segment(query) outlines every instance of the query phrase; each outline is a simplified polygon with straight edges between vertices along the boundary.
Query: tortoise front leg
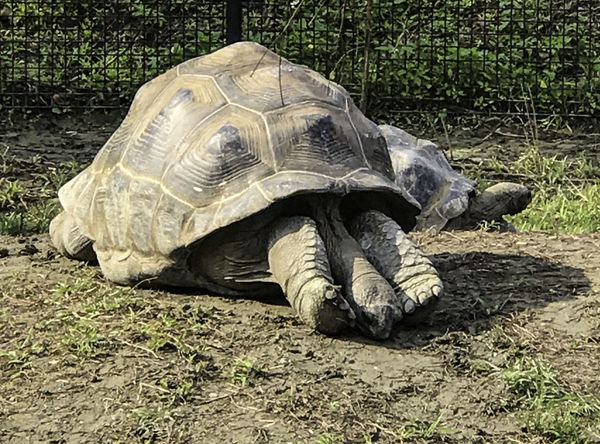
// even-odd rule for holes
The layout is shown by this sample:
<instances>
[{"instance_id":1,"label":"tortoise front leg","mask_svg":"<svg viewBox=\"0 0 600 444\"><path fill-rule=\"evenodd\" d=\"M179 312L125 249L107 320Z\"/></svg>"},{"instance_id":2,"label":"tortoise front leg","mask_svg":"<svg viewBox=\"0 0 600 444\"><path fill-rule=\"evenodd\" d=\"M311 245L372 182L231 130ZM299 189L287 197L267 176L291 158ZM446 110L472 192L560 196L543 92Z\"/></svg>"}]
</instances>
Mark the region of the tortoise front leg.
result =
<instances>
[{"instance_id":1,"label":"tortoise front leg","mask_svg":"<svg viewBox=\"0 0 600 444\"><path fill-rule=\"evenodd\" d=\"M338 199L320 199L314 198L312 202L313 215L326 244L326 248L335 281L341 284L346 298L350 305L354 310L359 328L365 333L377 339L385 339L389 337L394 323L401 318L401 314L395 308L395 295L393 290L386 280L366 257L357 241L350 234L344 225L340 211Z\"/></svg>"},{"instance_id":2,"label":"tortoise front leg","mask_svg":"<svg viewBox=\"0 0 600 444\"><path fill-rule=\"evenodd\" d=\"M355 316L351 308L341 296L338 287L334 285L324 243L313 220L307 217L297 217L280 218L271 225L268 248L268 258L271 274L281 287L288 301L302 320L313 328L324 333L337 333L345 329L352 323Z\"/></svg>"},{"instance_id":3,"label":"tortoise front leg","mask_svg":"<svg viewBox=\"0 0 600 444\"><path fill-rule=\"evenodd\" d=\"M396 222L379 211L368 211L355 216L351 222L349 228L352 235L359 243L366 256L375 267L388 281L396 293L399 309L408 314L414 312L417 307L426 305L433 306L432 302L437 300L441 295L443 290L443 285L434 266L424 253L411 241Z\"/></svg>"}]
</instances>

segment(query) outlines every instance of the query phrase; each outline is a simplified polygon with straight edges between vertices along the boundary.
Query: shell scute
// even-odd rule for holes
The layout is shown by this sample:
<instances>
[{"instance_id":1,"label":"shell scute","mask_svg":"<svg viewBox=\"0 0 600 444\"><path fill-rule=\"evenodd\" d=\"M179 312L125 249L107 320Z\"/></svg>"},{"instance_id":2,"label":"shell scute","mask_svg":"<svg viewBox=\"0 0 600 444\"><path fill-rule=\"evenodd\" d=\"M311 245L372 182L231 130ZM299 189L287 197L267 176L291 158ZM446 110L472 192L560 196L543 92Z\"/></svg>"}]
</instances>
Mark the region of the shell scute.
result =
<instances>
[{"instance_id":1,"label":"shell scute","mask_svg":"<svg viewBox=\"0 0 600 444\"><path fill-rule=\"evenodd\" d=\"M268 49L254 42L239 42L229 46L223 50L216 51L197 58L191 59L178 65L178 71L179 75L197 75L212 76L245 70L253 71L259 65L270 65L278 63L280 57L276 54Z\"/></svg>"},{"instance_id":2,"label":"shell scute","mask_svg":"<svg viewBox=\"0 0 600 444\"><path fill-rule=\"evenodd\" d=\"M139 123L135 129L131 128L127 145L121 148L123 152L121 163L136 173L160 178L167 164L165 160L177 155L177 140L187 133L195 126L200 125L203 120L224 106L226 101L211 78L205 78L192 77L185 80L178 78L166 87Z\"/></svg>"},{"instance_id":3,"label":"shell scute","mask_svg":"<svg viewBox=\"0 0 600 444\"><path fill-rule=\"evenodd\" d=\"M285 106L301 103L326 103L343 109L345 105L345 95L340 89L335 87L323 77L307 69L293 64L282 58L275 66L259 64L229 73L220 73L215 76L217 82L226 93L231 103L235 103L262 113L271 111Z\"/></svg>"},{"instance_id":4,"label":"shell scute","mask_svg":"<svg viewBox=\"0 0 600 444\"><path fill-rule=\"evenodd\" d=\"M152 229L154 244L157 250L164 255L167 256L180 246L181 238L187 224L188 220L193 214L193 208L185 203L166 194L163 194L160 199L153 213L153 224Z\"/></svg>"},{"instance_id":5,"label":"shell scute","mask_svg":"<svg viewBox=\"0 0 600 444\"><path fill-rule=\"evenodd\" d=\"M135 225L129 227L130 235L135 249L145 255L151 255L155 248L153 241L153 219L156 207L160 198L162 191L159 184L143 180L132 180L129 189L129 216L130 220L135 221Z\"/></svg>"},{"instance_id":6,"label":"shell scute","mask_svg":"<svg viewBox=\"0 0 600 444\"><path fill-rule=\"evenodd\" d=\"M348 102L348 113L352 123L359 138L365 156L370 167L379 172L391 180L395 180L395 177L390 156L385 139L379 130L379 127L373 122L364 116L356 106L352 102Z\"/></svg>"},{"instance_id":7,"label":"shell scute","mask_svg":"<svg viewBox=\"0 0 600 444\"><path fill-rule=\"evenodd\" d=\"M360 146L358 136L350 124L348 115L342 110L324 105L297 105L292 107L287 107L267 114L266 119L269 126L278 170L288 170L311 171L334 177L343 176L356 169L368 166Z\"/></svg>"},{"instance_id":8,"label":"shell scute","mask_svg":"<svg viewBox=\"0 0 600 444\"><path fill-rule=\"evenodd\" d=\"M127 235L129 224L129 200L128 191L130 178L124 174L118 169L108 176L106 191L106 199L103 204L105 217L110 223L112 228L109 232L110 243L117 249L121 250L125 250L129 248L129 244Z\"/></svg>"},{"instance_id":9,"label":"shell scute","mask_svg":"<svg viewBox=\"0 0 600 444\"><path fill-rule=\"evenodd\" d=\"M260 115L245 110L234 106L228 106L228 109L215 115L212 119L205 121L202 126L191 132L181 141L182 154L177 161L173 162L162 178L164 186L193 206L201 207L237 194L254 182L275 172L272 166L273 158L268 138L268 131Z\"/></svg>"}]
</instances>

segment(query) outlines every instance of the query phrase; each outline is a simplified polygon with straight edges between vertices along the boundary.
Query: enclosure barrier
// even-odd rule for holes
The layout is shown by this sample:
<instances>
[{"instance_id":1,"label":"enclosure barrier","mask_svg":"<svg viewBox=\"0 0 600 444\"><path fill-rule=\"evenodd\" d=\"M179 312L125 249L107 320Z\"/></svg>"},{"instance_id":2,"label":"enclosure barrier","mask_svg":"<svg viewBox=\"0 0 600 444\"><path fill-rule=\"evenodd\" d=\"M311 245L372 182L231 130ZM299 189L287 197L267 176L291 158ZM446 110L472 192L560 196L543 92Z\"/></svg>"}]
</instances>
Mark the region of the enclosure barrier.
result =
<instances>
[{"instance_id":1,"label":"enclosure barrier","mask_svg":"<svg viewBox=\"0 0 600 444\"><path fill-rule=\"evenodd\" d=\"M5 109L49 108L57 112L80 108L124 108L139 85L181 61L213 51L240 38L260 42L294 62L305 64L346 87L358 102L362 94L370 114L405 112L467 112L577 116L597 116L600 105L600 3L595 0L274 0L170 0L166 1L134 0L91 1L29 0L0 2L0 105Z\"/></svg>"}]
</instances>

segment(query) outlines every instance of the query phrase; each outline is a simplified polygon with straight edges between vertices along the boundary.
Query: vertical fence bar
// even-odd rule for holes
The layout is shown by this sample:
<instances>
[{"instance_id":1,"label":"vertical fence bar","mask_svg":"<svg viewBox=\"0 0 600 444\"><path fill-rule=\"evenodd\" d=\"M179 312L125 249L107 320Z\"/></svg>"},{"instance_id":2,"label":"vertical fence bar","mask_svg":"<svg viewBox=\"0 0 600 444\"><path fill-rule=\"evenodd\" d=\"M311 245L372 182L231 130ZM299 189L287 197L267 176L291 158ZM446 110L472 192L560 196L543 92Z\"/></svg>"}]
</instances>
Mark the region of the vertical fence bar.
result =
<instances>
[{"instance_id":1,"label":"vertical fence bar","mask_svg":"<svg viewBox=\"0 0 600 444\"><path fill-rule=\"evenodd\" d=\"M227 44L231 44L241 40L242 32L242 0L227 0L226 13L226 40Z\"/></svg>"}]
</instances>

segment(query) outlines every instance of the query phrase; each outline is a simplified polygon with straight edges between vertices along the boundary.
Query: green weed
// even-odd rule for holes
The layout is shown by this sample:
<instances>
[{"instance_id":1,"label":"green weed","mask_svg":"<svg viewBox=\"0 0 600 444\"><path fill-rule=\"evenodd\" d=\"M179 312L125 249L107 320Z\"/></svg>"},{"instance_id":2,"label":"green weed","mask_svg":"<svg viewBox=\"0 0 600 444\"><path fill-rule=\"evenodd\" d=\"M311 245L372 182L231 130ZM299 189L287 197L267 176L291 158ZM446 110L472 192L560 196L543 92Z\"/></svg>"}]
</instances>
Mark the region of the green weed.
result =
<instances>
[{"instance_id":1,"label":"green weed","mask_svg":"<svg viewBox=\"0 0 600 444\"><path fill-rule=\"evenodd\" d=\"M162 404L138 408L132 411L137 423L136 430L136 435L144 442L156 442L159 436L165 433L166 424L173 421L171 410L166 408Z\"/></svg>"},{"instance_id":2,"label":"green weed","mask_svg":"<svg viewBox=\"0 0 600 444\"><path fill-rule=\"evenodd\" d=\"M231 376L232 382L241 386L244 387L249 384L253 384L256 379L265 375L265 372L252 361L253 360L236 358L232 363Z\"/></svg>"},{"instance_id":3,"label":"green weed","mask_svg":"<svg viewBox=\"0 0 600 444\"><path fill-rule=\"evenodd\" d=\"M9 149L5 147L4 151L0 152L0 171L3 176L8 176L13 174L18 171L17 164L17 159L12 155L8 155Z\"/></svg>"},{"instance_id":4,"label":"green weed","mask_svg":"<svg viewBox=\"0 0 600 444\"><path fill-rule=\"evenodd\" d=\"M30 343L29 338L16 348L11 350L0 349L0 362L3 362L3 367L9 369L13 372L9 375L11 379L20 377L26 375L32 367L31 360L36 356L40 356L45 350L45 346L38 342Z\"/></svg>"},{"instance_id":5,"label":"green weed","mask_svg":"<svg viewBox=\"0 0 600 444\"><path fill-rule=\"evenodd\" d=\"M174 346L174 336L173 336L176 320L165 314L161 314L157 320L144 324L140 330L147 339L146 344L149 349L156 351L164 348L168 345Z\"/></svg>"},{"instance_id":6,"label":"green weed","mask_svg":"<svg viewBox=\"0 0 600 444\"><path fill-rule=\"evenodd\" d=\"M96 291L98 287L96 283L91 280L92 279L85 277L87 278L78 278L74 281L69 283L58 283L53 285L50 290L51 294L55 295L58 300L61 301L66 298L70 297L76 294L81 294L90 293Z\"/></svg>"},{"instance_id":7,"label":"green weed","mask_svg":"<svg viewBox=\"0 0 600 444\"><path fill-rule=\"evenodd\" d=\"M97 355L103 347L107 347L110 343L107 337L103 334L99 332L98 327L92 320L84 318L75 319L70 315L66 315L64 320L67 324L67 330L63 335L61 341L69 350L82 357L89 357Z\"/></svg>"},{"instance_id":8,"label":"green weed","mask_svg":"<svg viewBox=\"0 0 600 444\"><path fill-rule=\"evenodd\" d=\"M445 427L442 424L442 419L443 415L441 412L436 419L432 422L416 419L411 423L403 425L396 433L396 437L398 440L413 439L432 439L439 438L443 435L456 433L457 430Z\"/></svg>"},{"instance_id":9,"label":"green weed","mask_svg":"<svg viewBox=\"0 0 600 444\"><path fill-rule=\"evenodd\" d=\"M26 206L19 211L13 211L0 213L0 234L15 235L26 235L43 233L47 232L51 221L60 211L58 203L54 200L48 201L40 201Z\"/></svg>"},{"instance_id":10,"label":"green weed","mask_svg":"<svg viewBox=\"0 0 600 444\"><path fill-rule=\"evenodd\" d=\"M5 178L0 178L0 210L6 209L15 205L18 203L23 203L23 197L25 196L26 190L24 186L17 180L11 181Z\"/></svg>"},{"instance_id":11,"label":"green weed","mask_svg":"<svg viewBox=\"0 0 600 444\"><path fill-rule=\"evenodd\" d=\"M600 399L594 396L585 396L572 392L557 381L557 373L548 363L528 357L524 357L516 361L508 368L502 370L501 374L511 390L517 397L517 404L520 409L520 415L527 429L548 439L555 443L593 443L592 434L598 435L600 431Z\"/></svg>"},{"instance_id":12,"label":"green weed","mask_svg":"<svg viewBox=\"0 0 600 444\"><path fill-rule=\"evenodd\" d=\"M55 197L59 189L71 179L76 176L77 173L83 169L83 166L74 160L60 162L58 165L50 165L44 173L35 175L37 182L42 184L39 194L41 198L48 198Z\"/></svg>"},{"instance_id":13,"label":"green weed","mask_svg":"<svg viewBox=\"0 0 600 444\"><path fill-rule=\"evenodd\" d=\"M51 164L46 166L45 174L32 173L27 181L11 180L4 177L0 178L0 234L17 235L27 235L43 233L48 231L50 222L60 211L60 205L57 198L58 189L74 176L82 168L76 161L66 161L57 165ZM37 165L40 161L35 157L25 160L19 160L4 153L0 158L0 169L13 173L17 171L26 171L33 165Z\"/></svg>"},{"instance_id":14,"label":"green weed","mask_svg":"<svg viewBox=\"0 0 600 444\"><path fill-rule=\"evenodd\" d=\"M316 442L319 444L334 444L344 442L344 439L343 435L330 433L327 433L320 435L316 438Z\"/></svg>"},{"instance_id":15,"label":"green weed","mask_svg":"<svg viewBox=\"0 0 600 444\"><path fill-rule=\"evenodd\" d=\"M544 231L578 233L600 232L600 183L595 183L591 185L565 185L544 186L536 191L528 208L520 214L506 218L522 231Z\"/></svg>"},{"instance_id":16,"label":"green weed","mask_svg":"<svg viewBox=\"0 0 600 444\"><path fill-rule=\"evenodd\" d=\"M194 380L186 378L165 378L167 377L161 379L159 385L155 387L157 399L164 405L171 407L185 402L192 392L195 384Z\"/></svg>"}]
</instances>

